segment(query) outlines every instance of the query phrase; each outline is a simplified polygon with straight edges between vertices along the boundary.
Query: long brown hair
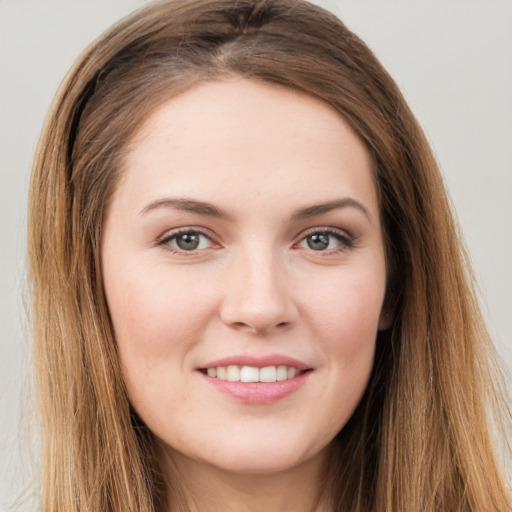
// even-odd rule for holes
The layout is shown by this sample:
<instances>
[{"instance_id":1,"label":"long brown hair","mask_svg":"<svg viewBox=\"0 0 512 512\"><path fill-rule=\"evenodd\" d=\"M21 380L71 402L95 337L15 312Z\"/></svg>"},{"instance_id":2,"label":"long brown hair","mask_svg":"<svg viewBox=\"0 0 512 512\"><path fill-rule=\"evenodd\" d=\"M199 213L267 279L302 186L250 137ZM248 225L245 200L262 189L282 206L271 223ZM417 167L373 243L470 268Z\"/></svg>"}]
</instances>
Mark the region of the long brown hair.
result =
<instances>
[{"instance_id":1,"label":"long brown hair","mask_svg":"<svg viewBox=\"0 0 512 512\"><path fill-rule=\"evenodd\" d=\"M493 432L501 432L499 418L504 407L493 349L476 303L468 261L462 248L441 177L427 142L398 88L368 48L333 15L302 0L178 0L153 3L120 22L96 41L78 60L62 85L44 127L32 173L29 210L29 255L33 301L34 348L37 394L42 427L42 511L147 512L164 510L163 483L151 433L131 410L122 380L111 323L103 291L100 252L103 216L123 166L123 156L131 136L145 117L162 102L197 83L233 75L284 85L313 95L332 105L350 124L372 154L385 234L389 272L387 306L394 319L392 329L378 334L375 364L368 388L354 415L334 441L327 485L332 509L358 512L511 511L507 489L497 460ZM188 510L175 485L175 510Z\"/></svg>"}]
</instances>

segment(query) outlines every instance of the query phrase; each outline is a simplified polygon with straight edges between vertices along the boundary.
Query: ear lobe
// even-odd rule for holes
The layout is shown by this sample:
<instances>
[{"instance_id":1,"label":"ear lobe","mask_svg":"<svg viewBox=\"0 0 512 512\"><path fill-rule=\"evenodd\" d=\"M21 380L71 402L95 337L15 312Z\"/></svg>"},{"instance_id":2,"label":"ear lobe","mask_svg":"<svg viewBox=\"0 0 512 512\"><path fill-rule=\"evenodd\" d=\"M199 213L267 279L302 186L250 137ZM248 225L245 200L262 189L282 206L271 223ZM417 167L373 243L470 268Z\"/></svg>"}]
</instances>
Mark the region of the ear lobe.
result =
<instances>
[{"instance_id":1,"label":"ear lobe","mask_svg":"<svg viewBox=\"0 0 512 512\"><path fill-rule=\"evenodd\" d=\"M393 321L393 316L387 307L384 307L381 312L379 319L378 328L381 332L382 331L389 329L392 325Z\"/></svg>"}]
</instances>

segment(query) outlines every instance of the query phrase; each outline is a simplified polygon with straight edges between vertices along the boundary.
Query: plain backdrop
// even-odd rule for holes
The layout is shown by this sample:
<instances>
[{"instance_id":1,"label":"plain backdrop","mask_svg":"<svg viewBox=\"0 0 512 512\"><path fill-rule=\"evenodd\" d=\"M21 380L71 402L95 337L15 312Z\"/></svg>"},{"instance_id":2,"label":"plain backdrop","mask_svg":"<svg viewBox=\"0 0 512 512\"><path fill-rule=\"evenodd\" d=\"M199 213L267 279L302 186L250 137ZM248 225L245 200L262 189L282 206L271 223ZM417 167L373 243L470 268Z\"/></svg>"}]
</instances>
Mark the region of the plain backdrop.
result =
<instances>
[{"instance_id":1,"label":"plain backdrop","mask_svg":"<svg viewBox=\"0 0 512 512\"><path fill-rule=\"evenodd\" d=\"M480 289L482 303L492 333L507 365L512 362L512 2L508 0L342 0L315 2L332 10L369 44L397 81L429 137L445 177L472 258ZM6 511L29 482L32 468L29 446L37 453L37 438L30 432L32 408L30 394L30 343L24 282L26 199L31 162L45 114L63 76L82 49L113 22L146 2L141 0L0 0L0 362L0 511ZM19 510L32 510L28 502L21 502Z\"/></svg>"}]
</instances>

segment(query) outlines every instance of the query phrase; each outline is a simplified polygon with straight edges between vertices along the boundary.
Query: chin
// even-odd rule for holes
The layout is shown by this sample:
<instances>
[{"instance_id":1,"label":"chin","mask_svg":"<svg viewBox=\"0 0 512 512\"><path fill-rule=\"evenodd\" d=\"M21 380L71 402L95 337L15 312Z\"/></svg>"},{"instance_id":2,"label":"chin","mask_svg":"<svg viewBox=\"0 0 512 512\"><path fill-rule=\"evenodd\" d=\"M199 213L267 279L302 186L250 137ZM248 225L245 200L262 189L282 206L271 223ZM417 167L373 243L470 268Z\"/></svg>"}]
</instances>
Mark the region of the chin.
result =
<instances>
[{"instance_id":1,"label":"chin","mask_svg":"<svg viewBox=\"0 0 512 512\"><path fill-rule=\"evenodd\" d=\"M283 457L281 453L277 453L273 452L272 454L261 454L258 456L237 455L231 458L220 460L214 465L224 471L244 475L267 475L285 472L301 465L304 461L296 457Z\"/></svg>"},{"instance_id":2,"label":"chin","mask_svg":"<svg viewBox=\"0 0 512 512\"><path fill-rule=\"evenodd\" d=\"M243 443L239 446L235 445L225 446L218 451L207 456L202 455L200 459L196 459L198 463L215 467L222 471L243 475L270 475L290 471L313 462L322 460L328 451L328 447L311 447L305 450L304 443L287 444L281 440L267 440L263 446L260 438L260 443Z\"/></svg>"}]
</instances>

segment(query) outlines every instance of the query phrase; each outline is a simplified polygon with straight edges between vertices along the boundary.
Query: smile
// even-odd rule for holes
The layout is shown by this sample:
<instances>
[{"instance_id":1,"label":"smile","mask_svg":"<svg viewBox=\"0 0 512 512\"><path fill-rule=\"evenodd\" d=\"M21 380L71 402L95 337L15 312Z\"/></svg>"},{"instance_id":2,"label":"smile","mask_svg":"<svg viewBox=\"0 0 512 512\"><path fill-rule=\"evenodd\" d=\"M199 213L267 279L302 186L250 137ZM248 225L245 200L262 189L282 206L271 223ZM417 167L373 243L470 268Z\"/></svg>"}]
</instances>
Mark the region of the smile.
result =
<instances>
[{"instance_id":1,"label":"smile","mask_svg":"<svg viewBox=\"0 0 512 512\"><path fill-rule=\"evenodd\" d=\"M295 378L304 371L296 369L298 368L283 365L275 366L268 366L260 368L252 366L229 365L225 366L212 367L207 369L200 370L210 377L231 382L243 382L248 383L263 382L265 383L280 382Z\"/></svg>"},{"instance_id":2,"label":"smile","mask_svg":"<svg viewBox=\"0 0 512 512\"><path fill-rule=\"evenodd\" d=\"M209 386L220 393L245 404L270 404L280 400L296 392L309 380L314 369L306 363L291 357L279 354L255 355L235 355L214 361L197 368L199 374Z\"/></svg>"}]
</instances>

